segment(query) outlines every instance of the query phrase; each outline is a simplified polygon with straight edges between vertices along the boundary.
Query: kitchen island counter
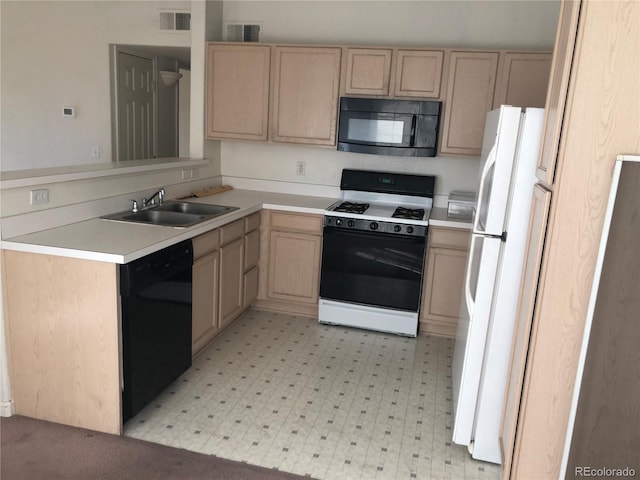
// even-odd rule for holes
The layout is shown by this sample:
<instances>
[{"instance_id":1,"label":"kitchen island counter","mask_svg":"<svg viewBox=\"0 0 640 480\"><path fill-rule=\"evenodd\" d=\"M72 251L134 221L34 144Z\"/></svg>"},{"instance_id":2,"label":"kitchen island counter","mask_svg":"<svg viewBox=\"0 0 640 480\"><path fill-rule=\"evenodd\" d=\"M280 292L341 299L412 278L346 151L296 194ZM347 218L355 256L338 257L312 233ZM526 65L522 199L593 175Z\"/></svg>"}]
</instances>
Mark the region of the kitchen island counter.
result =
<instances>
[{"instance_id":1,"label":"kitchen island counter","mask_svg":"<svg viewBox=\"0 0 640 480\"><path fill-rule=\"evenodd\" d=\"M324 210L338 199L333 198L297 195L247 190L233 190L203 198L191 198L186 201L193 202L238 207L238 209L189 228L181 228L110 221L96 218L12 238L1 241L3 249L124 264L186 239L202 234L262 209L279 210L306 213L323 214Z\"/></svg>"}]
</instances>

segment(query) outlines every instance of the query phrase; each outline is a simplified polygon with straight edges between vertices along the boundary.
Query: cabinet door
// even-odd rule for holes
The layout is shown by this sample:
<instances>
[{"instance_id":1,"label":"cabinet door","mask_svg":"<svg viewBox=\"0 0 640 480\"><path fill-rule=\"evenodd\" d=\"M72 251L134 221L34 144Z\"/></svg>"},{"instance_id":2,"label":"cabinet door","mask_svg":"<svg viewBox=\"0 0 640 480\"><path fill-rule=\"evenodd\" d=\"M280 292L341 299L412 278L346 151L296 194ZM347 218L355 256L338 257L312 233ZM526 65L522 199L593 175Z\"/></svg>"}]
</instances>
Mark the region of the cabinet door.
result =
<instances>
[{"instance_id":1,"label":"cabinet door","mask_svg":"<svg viewBox=\"0 0 640 480\"><path fill-rule=\"evenodd\" d=\"M440 152L444 154L455 154L479 156L481 151L486 115L492 108L499 56L499 52L479 52L451 51L450 59L447 100L445 105L444 120Z\"/></svg>"},{"instance_id":2,"label":"cabinet door","mask_svg":"<svg viewBox=\"0 0 640 480\"><path fill-rule=\"evenodd\" d=\"M279 142L325 145L335 145L340 71L341 48L328 47L292 47L277 46L275 50L272 131L272 140Z\"/></svg>"},{"instance_id":3,"label":"cabinet door","mask_svg":"<svg viewBox=\"0 0 640 480\"><path fill-rule=\"evenodd\" d=\"M206 121L206 138L230 138L260 140L267 140L270 58L270 47L262 45L233 45L209 44L207 48Z\"/></svg>"},{"instance_id":4,"label":"cabinet door","mask_svg":"<svg viewBox=\"0 0 640 480\"><path fill-rule=\"evenodd\" d=\"M244 272L243 281L243 309L248 308L256 300L258 292L259 271L257 266L256 266L245 273Z\"/></svg>"},{"instance_id":5,"label":"cabinet door","mask_svg":"<svg viewBox=\"0 0 640 480\"><path fill-rule=\"evenodd\" d=\"M392 54L392 49L347 48L347 53L346 80L345 93L352 95L388 95Z\"/></svg>"},{"instance_id":6,"label":"cabinet door","mask_svg":"<svg viewBox=\"0 0 640 480\"><path fill-rule=\"evenodd\" d=\"M465 229L438 227L430 227L428 238L427 258L425 265L425 273L420 314L420 332L429 333L454 337L456 333L467 259L470 240L470 231Z\"/></svg>"},{"instance_id":7,"label":"cabinet door","mask_svg":"<svg viewBox=\"0 0 640 480\"><path fill-rule=\"evenodd\" d=\"M244 236L244 270L246 271L258 265L259 257L260 234L259 230L254 230Z\"/></svg>"},{"instance_id":8,"label":"cabinet door","mask_svg":"<svg viewBox=\"0 0 640 480\"><path fill-rule=\"evenodd\" d=\"M553 185L555 168L560 140L560 134L562 127L575 45L577 28L581 5L581 1L562 1L560 8L560 14L552 62L545 108L545 117L543 125L542 143L536 175L539 180L549 186Z\"/></svg>"},{"instance_id":9,"label":"cabinet door","mask_svg":"<svg viewBox=\"0 0 640 480\"><path fill-rule=\"evenodd\" d=\"M270 237L269 267L268 296L273 299L288 300L307 303L318 303L318 287L320 260L321 240L320 236L279 231L272 231Z\"/></svg>"},{"instance_id":10,"label":"cabinet door","mask_svg":"<svg viewBox=\"0 0 640 480\"><path fill-rule=\"evenodd\" d=\"M444 321L450 322L455 325L458 319L460 302L466 264L467 252L459 250L439 248L430 248L429 265L427 273L427 284L431 284L432 289L426 289L429 295L428 302L429 307L426 314L433 318L438 318Z\"/></svg>"},{"instance_id":11,"label":"cabinet door","mask_svg":"<svg viewBox=\"0 0 640 480\"><path fill-rule=\"evenodd\" d=\"M537 184L534 189L532 206L528 234L528 242L526 247L519 299L515 325L511 360L501 428L500 441L505 471L503 478L510 478L509 473L515 448L516 428L524 381L525 367L531 331L540 270L540 265L546 232L551 197L551 193Z\"/></svg>"},{"instance_id":12,"label":"cabinet door","mask_svg":"<svg viewBox=\"0 0 640 480\"><path fill-rule=\"evenodd\" d=\"M218 286L219 264L219 252L216 251L194 261L192 272L193 281L192 346L192 352L194 355L204 347L210 340L214 338L218 331Z\"/></svg>"},{"instance_id":13,"label":"cabinet door","mask_svg":"<svg viewBox=\"0 0 640 480\"><path fill-rule=\"evenodd\" d=\"M506 52L503 58L503 66L500 84L496 91L493 108L497 108L501 105L508 105L520 107L544 107L551 65L551 54L537 53L528 53Z\"/></svg>"},{"instance_id":14,"label":"cabinet door","mask_svg":"<svg viewBox=\"0 0 640 480\"><path fill-rule=\"evenodd\" d=\"M219 305L219 327L224 328L243 311L243 294L242 290L243 286L244 262L244 239L240 238L220 248L220 272Z\"/></svg>"},{"instance_id":15,"label":"cabinet door","mask_svg":"<svg viewBox=\"0 0 640 480\"><path fill-rule=\"evenodd\" d=\"M393 95L399 97L415 97L438 98L440 94L440 90L444 52L440 50L429 51L427 50L398 50L396 63L395 80Z\"/></svg>"}]
</instances>

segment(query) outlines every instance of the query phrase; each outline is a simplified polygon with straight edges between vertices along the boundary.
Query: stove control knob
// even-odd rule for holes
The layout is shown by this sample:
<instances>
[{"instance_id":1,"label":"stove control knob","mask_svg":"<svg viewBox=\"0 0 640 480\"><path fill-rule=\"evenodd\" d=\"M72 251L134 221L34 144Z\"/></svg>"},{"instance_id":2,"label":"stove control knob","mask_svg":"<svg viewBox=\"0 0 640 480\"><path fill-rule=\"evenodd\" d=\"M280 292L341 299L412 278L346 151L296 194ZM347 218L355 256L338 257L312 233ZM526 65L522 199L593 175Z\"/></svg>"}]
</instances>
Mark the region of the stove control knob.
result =
<instances>
[{"instance_id":1,"label":"stove control knob","mask_svg":"<svg viewBox=\"0 0 640 480\"><path fill-rule=\"evenodd\" d=\"M408 226L406 230L406 231L408 234L412 234L414 232L414 228L412 226Z\"/></svg>"},{"instance_id":2,"label":"stove control knob","mask_svg":"<svg viewBox=\"0 0 640 480\"><path fill-rule=\"evenodd\" d=\"M342 225L343 221L341 218L337 218L339 219L336 219L335 224L339 226Z\"/></svg>"},{"instance_id":3,"label":"stove control knob","mask_svg":"<svg viewBox=\"0 0 640 480\"><path fill-rule=\"evenodd\" d=\"M394 227L394 231L396 232L400 232L402 228L400 225L395 225Z\"/></svg>"},{"instance_id":4,"label":"stove control knob","mask_svg":"<svg viewBox=\"0 0 640 480\"><path fill-rule=\"evenodd\" d=\"M347 226L350 227L354 227L355 223L355 221L351 219L349 221L348 219Z\"/></svg>"},{"instance_id":5,"label":"stove control knob","mask_svg":"<svg viewBox=\"0 0 640 480\"><path fill-rule=\"evenodd\" d=\"M371 230L377 230L379 225L378 224L377 222L371 222L370 225L369 224Z\"/></svg>"}]
</instances>

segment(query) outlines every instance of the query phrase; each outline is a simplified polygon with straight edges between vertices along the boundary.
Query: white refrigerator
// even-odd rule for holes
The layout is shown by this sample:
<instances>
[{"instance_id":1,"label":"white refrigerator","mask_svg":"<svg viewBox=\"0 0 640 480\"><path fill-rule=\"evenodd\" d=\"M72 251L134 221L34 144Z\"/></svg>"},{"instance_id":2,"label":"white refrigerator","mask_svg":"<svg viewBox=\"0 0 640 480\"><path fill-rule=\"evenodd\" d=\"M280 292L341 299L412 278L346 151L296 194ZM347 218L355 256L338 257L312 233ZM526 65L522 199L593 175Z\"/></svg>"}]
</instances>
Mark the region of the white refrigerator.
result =
<instances>
[{"instance_id":1,"label":"white refrigerator","mask_svg":"<svg viewBox=\"0 0 640 480\"><path fill-rule=\"evenodd\" d=\"M495 463L501 463L499 435L519 291L533 191L543 120L543 109L504 106L488 113L483 142L481 171L471 244L467 266L452 367L453 401L453 442L467 446L474 458Z\"/></svg>"}]
</instances>

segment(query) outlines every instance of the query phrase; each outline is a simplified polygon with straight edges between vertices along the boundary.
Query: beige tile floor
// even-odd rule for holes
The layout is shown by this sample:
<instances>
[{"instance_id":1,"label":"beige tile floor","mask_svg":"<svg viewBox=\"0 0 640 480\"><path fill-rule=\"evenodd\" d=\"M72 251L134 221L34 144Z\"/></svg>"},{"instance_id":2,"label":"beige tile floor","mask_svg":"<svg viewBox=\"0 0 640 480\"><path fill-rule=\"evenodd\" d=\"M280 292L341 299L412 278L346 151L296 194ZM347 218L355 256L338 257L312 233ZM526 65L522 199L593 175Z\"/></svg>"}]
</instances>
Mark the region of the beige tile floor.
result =
<instances>
[{"instance_id":1,"label":"beige tile floor","mask_svg":"<svg viewBox=\"0 0 640 480\"><path fill-rule=\"evenodd\" d=\"M155 400L125 425L125 435L150 441L325 480L378 479L499 479L499 466L473 460L465 448L451 443L451 363L454 340L424 335L414 339L388 334L318 324L316 319L250 310L194 359L193 366Z\"/></svg>"}]
</instances>

